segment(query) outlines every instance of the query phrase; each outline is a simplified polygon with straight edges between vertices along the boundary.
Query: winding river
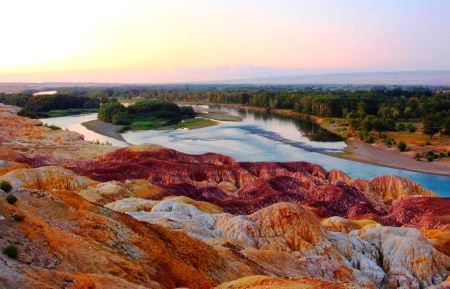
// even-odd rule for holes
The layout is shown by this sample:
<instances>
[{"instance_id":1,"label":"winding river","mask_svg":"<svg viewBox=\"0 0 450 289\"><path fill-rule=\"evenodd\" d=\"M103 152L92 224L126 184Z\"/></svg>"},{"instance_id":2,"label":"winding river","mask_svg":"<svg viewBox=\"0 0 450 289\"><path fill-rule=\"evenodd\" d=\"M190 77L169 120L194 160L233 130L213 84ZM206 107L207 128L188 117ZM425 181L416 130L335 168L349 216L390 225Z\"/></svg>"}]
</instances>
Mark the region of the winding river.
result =
<instances>
[{"instance_id":1,"label":"winding river","mask_svg":"<svg viewBox=\"0 0 450 289\"><path fill-rule=\"evenodd\" d=\"M215 152L231 156L239 161L306 161L320 164L326 169L336 168L345 172L352 177L368 179L378 175L398 175L406 177L419 183L423 186L444 196L450 196L450 177L421 173L350 161L322 154L328 151L339 151L347 145L336 136L307 120L299 120L283 116L249 110L232 108L215 105L208 108L226 112L242 117L242 122L224 122L215 126L192 130L131 131L121 134L127 143L123 142L92 132L80 124L86 121L96 119L96 114L91 114L43 119L44 123L51 124L83 134L86 140L104 142L108 141L117 146L125 146L132 144L154 143L183 152L193 154L199 154L207 152Z\"/></svg>"}]
</instances>

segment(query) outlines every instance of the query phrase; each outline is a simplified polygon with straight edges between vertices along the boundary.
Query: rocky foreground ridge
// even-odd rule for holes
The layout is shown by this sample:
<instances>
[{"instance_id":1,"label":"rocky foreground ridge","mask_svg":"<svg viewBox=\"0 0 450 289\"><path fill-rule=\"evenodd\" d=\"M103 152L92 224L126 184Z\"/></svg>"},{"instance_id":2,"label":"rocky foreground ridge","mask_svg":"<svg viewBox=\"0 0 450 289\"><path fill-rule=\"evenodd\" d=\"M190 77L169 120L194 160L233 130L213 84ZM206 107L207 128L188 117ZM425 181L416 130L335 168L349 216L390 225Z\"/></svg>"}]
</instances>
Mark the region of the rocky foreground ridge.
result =
<instances>
[{"instance_id":1,"label":"rocky foreground ridge","mask_svg":"<svg viewBox=\"0 0 450 289\"><path fill-rule=\"evenodd\" d=\"M353 179L338 170L327 171L318 165L302 162L278 163L240 163L228 157L212 153L195 156L156 146L133 147L121 149L87 143L75 132L48 130L37 121L17 116L15 107L0 106L0 181L7 181L14 189L9 193L0 190L0 248L15 247L18 251L16 258L0 252L0 288L297 288L450 288L450 198L441 198L407 179L393 176L381 176L369 180Z\"/></svg>"}]
</instances>

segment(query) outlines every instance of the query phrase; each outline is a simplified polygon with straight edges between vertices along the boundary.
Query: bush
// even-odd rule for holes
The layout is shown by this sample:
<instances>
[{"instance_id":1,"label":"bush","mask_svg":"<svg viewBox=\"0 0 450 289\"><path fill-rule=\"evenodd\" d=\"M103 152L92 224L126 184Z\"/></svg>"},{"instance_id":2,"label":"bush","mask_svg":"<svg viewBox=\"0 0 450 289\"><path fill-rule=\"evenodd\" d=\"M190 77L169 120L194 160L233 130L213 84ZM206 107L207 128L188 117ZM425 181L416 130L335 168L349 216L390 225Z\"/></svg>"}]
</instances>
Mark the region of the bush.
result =
<instances>
[{"instance_id":1,"label":"bush","mask_svg":"<svg viewBox=\"0 0 450 289\"><path fill-rule=\"evenodd\" d=\"M420 153L416 153L415 158L417 161L420 161L421 157Z\"/></svg>"},{"instance_id":2,"label":"bush","mask_svg":"<svg viewBox=\"0 0 450 289\"><path fill-rule=\"evenodd\" d=\"M414 125L410 123L406 125L406 129L410 132L416 132L416 126L414 126Z\"/></svg>"},{"instance_id":3,"label":"bush","mask_svg":"<svg viewBox=\"0 0 450 289\"><path fill-rule=\"evenodd\" d=\"M15 245L11 244L8 245L8 246L3 249L3 253L9 257L10 258L16 259L17 258L19 254L19 250L18 249Z\"/></svg>"},{"instance_id":4,"label":"bush","mask_svg":"<svg viewBox=\"0 0 450 289\"><path fill-rule=\"evenodd\" d=\"M370 143L370 144L375 142L376 140L376 138L372 135L368 135L366 139L365 140L366 143Z\"/></svg>"},{"instance_id":5,"label":"bush","mask_svg":"<svg viewBox=\"0 0 450 289\"><path fill-rule=\"evenodd\" d=\"M398 123L396 126L397 131L404 131L405 129L405 125L402 123Z\"/></svg>"},{"instance_id":6,"label":"bush","mask_svg":"<svg viewBox=\"0 0 450 289\"><path fill-rule=\"evenodd\" d=\"M14 195L10 194L6 197L6 201L10 204L15 204L17 201L17 199Z\"/></svg>"},{"instance_id":7,"label":"bush","mask_svg":"<svg viewBox=\"0 0 450 289\"><path fill-rule=\"evenodd\" d=\"M404 141L400 141L397 146L400 151L403 152L407 150L407 146L405 142Z\"/></svg>"},{"instance_id":8,"label":"bush","mask_svg":"<svg viewBox=\"0 0 450 289\"><path fill-rule=\"evenodd\" d=\"M44 124L43 126L47 128L50 128L52 130L61 130L61 128L55 125Z\"/></svg>"},{"instance_id":9,"label":"bush","mask_svg":"<svg viewBox=\"0 0 450 289\"><path fill-rule=\"evenodd\" d=\"M0 189L6 192L10 192L12 190L12 186L9 182L5 181L0 181Z\"/></svg>"},{"instance_id":10,"label":"bush","mask_svg":"<svg viewBox=\"0 0 450 289\"><path fill-rule=\"evenodd\" d=\"M24 217L23 216L16 213L15 213L12 215L12 219L17 222L20 222L24 220Z\"/></svg>"},{"instance_id":11,"label":"bush","mask_svg":"<svg viewBox=\"0 0 450 289\"><path fill-rule=\"evenodd\" d=\"M389 147L390 147L395 144L395 141L392 139L388 137L387 137L383 139L384 143Z\"/></svg>"},{"instance_id":12,"label":"bush","mask_svg":"<svg viewBox=\"0 0 450 289\"><path fill-rule=\"evenodd\" d=\"M429 162L431 162L435 159L439 157L436 155L435 155L434 151L431 150L427 152L426 157Z\"/></svg>"}]
</instances>

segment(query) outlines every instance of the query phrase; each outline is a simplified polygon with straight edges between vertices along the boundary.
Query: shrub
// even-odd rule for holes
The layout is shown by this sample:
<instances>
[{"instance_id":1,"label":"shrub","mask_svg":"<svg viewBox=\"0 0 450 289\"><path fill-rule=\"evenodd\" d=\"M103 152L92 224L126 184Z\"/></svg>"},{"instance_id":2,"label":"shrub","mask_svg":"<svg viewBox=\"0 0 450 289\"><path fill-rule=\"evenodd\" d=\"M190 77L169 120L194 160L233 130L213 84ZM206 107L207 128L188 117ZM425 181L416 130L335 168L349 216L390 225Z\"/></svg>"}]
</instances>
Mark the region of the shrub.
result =
<instances>
[{"instance_id":1,"label":"shrub","mask_svg":"<svg viewBox=\"0 0 450 289\"><path fill-rule=\"evenodd\" d=\"M387 137L383 139L384 143L389 147L390 147L395 144L395 141L392 139L388 137Z\"/></svg>"},{"instance_id":2,"label":"shrub","mask_svg":"<svg viewBox=\"0 0 450 289\"><path fill-rule=\"evenodd\" d=\"M405 129L405 125L402 123L398 123L396 126L397 131L404 131Z\"/></svg>"},{"instance_id":3,"label":"shrub","mask_svg":"<svg viewBox=\"0 0 450 289\"><path fill-rule=\"evenodd\" d=\"M5 181L0 181L0 189L6 192L10 192L12 190L12 186L9 182Z\"/></svg>"},{"instance_id":4,"label":"shrub","mask_svg":"<svg viewBox=\"0 0 450 289\"><path fill-rule=\"evenodd\" d=\"M434 156L430 155L427 155L427 159L430 163L431 162L434 160Z\"/></svg>"},{"instance_id":5,"label":"shrub","mask_svg":"<svg viewBox=\"0 0 450 289\"><path fill-rule=\"evenodd\" d=\"M366 139L365 140L366 143L373 143L377 140L376 139L373 135L368 135Z\"/></svg>"},{"instance_id":6,"label":"shrub","mask_svg":"<svg viewBox=\"0 0 450 289\"><path fill-rule=\"evenodd\" d=\"M415 155L415 159L418 161L420 161L421 157L420 153L416 153Z\"/></svg>"},{"instance_id":7,"label":"shrub","mask_svg":"<svg viewBox=\"0 0 450 289\"><path fill-rule=\"evenodd\" d=\"M24 217L23 216L16 213L15 213L12 215L12 219L17 222L20 222L24 220Z\"/></svg>"},{"instance_id":8,"label":"shrub","mask_svg":"<svg viewBox=\"0 0 450 289\"><path fill-rule=\"evenodd\" d=\"M15 245L11 244L8 245L8 246L3 249L3 253L9 257L10 258L16 259L17 258L19 254L19 250L18 249Z\"/></svg>"},{"instance_id":9,"label":"shrub","mask_svg":"<svg viewBox=\"0 0 450 289\"><path fill-rule=\"evenodd\" d=\"M17 197L13 196L15 195L9 194L8 195L6 198L6 201L10 204L15 204L17 201Z\"/></svg>"},{"instance_id":10,"label":"shrub","mask_svg":"<svg viewBox=\"0 0 450 289\"><path fill-rule=\"evenodd\" d=\"M416 132L416 126L410 123L406 125L406 129L410 132Z\"/></svg>"},{"instance_id":11,"label":"shrub","mask_svg":"<svg viewBox=\"0 0 450 289\"><path fill-rule=\"evenodd\" d=\"M406 143L404 141L400 141L397 146L400 151L402 152L406 151L407 147Z\"/></svg>"},{"instance_id":12,"label":"shrub","mask_svg":"<svg viewBox=\"0 0 450 289\"><path fill-rule=\"evenodd\" d=\"M44 124L43 126L47 128L50 128L52 130L61 130L61 128L55 125Z\"/></svg>"}]
</instances>

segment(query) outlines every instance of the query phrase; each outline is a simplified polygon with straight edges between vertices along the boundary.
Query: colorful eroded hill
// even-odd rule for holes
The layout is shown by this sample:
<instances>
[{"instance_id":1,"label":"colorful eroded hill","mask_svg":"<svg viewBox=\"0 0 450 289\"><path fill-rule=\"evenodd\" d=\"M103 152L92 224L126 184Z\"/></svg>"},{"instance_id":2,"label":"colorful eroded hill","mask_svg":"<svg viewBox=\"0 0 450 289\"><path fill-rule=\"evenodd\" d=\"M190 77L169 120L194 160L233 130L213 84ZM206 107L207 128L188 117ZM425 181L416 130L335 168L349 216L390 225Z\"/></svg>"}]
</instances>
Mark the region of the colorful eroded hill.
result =
<instances>
[{"instance_id":1,"label":"colorful eroded hill","mask_svg":"<svg viewBox=\"0 0 450 289\"><path fill-rule=\"evenodd\" d=\"M0 181L8 182L13 188L11 192L0 191L0 284L0 288L211 288L436 288L450 288L450 199L441 197L404 178L393 176L380 176L370 180L352 179L339 170L326 171L318 165L302 162L278 163L240 163L229 157L212 153L194 156L157 146L130 147L121 149L89 143L76 133L45 128L39 122L15 115L18 109L8 106L0 106Z\"/></svg>"}]
</instances>

